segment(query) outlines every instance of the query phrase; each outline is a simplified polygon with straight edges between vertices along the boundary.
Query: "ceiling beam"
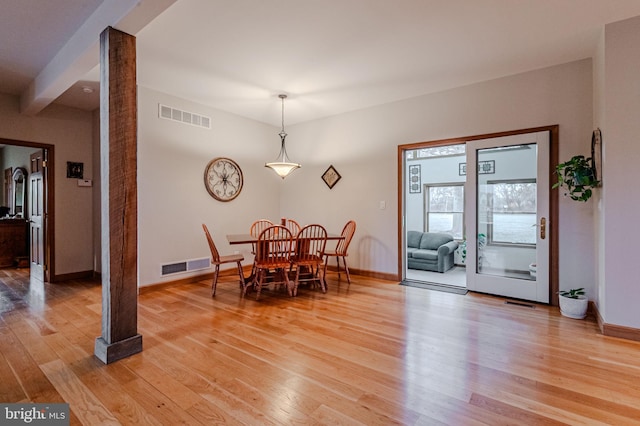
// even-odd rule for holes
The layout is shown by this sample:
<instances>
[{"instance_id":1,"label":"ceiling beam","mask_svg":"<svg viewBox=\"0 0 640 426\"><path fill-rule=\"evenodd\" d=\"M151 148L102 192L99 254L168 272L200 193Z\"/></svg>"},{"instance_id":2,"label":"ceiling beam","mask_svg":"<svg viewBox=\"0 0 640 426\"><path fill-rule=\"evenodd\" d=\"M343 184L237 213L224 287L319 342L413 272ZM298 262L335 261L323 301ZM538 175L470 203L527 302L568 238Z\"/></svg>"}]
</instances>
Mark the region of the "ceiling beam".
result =
<instances>
[{"instance_id":1,"label":"ceiling beam","mask_svg":"<svg viewBox=\"0 0 640 426\"><path fill-rule=\"evenodd\" d=\"M27 115L36 115L99 64L99 36L104 29L110 26L131 34L136 34L177 0L108 0L103 2L89 18L84 22L67 42L31 83L27 89L20 95L20 112Z\"/></svg>"}]
</instances>

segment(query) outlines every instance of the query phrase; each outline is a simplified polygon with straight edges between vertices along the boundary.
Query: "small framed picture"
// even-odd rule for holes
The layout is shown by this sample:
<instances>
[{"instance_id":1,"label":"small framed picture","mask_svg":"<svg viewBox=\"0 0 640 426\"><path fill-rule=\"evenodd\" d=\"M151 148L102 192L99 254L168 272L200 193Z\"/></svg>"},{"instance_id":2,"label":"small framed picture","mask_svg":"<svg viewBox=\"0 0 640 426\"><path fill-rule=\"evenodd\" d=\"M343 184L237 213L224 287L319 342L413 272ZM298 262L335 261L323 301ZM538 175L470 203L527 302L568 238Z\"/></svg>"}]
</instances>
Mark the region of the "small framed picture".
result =
<instances>
[{"instance_id":1,"label":"small framed picture","mask_svg":"<svg viewBox=\"0 0 640 426\"><path fill-rule=\"evenodd\" d=\"M67 178L79 179L83 179L83 163L75 162L67 162Z\"/></svg>"},{"instance_id":2,"label":"small framed picture","mask_svg":"<svg viewBox=\"0 0 640 426\"><path fill-rule=\"evenodd\" d=\"M486 161L479 161L478 164L478 174L494 174L495 172L495 160L488 160Z\"/></svg>"},{"instance_id":3,"label":"small framed picture","mask_svg":"<svg viewBox=\"0 0 640 426\"><path fill-rule=\"evenodd\" d=\"M323 173L322 178L322 179L329 188L332 189L335 184L341 179L341 176L333 166L334 165L330 165L328 169Z\"/></svg>"},{"instance_id":4,"label":"small framed picture","mask_svg":"<svg viewBox=\"0 0 640 426\"><path fill-rule=\"evenodd\" d=\"M421 165L409 165L409 193L421 193Z\"/></svg>"}]
</instances>

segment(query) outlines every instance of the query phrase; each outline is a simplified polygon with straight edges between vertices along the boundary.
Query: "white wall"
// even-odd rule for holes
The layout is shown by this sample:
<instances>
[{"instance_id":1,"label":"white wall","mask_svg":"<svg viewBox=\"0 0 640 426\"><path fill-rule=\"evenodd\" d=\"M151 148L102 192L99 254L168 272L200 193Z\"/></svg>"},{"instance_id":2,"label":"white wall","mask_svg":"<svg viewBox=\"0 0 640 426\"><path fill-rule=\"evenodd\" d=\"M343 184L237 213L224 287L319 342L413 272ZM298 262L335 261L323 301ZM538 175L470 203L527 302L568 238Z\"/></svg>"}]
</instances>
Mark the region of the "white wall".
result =
<instances>
[{"instance_id":1,"label":"white wall","mask_svg":"<svg viewBox=\"0 0 640 426\"><path fill-rule=\"evenodd\" d=\"M606 310L604 284L605 279L604 275L604 198L603 189L593 191L592 202L595 205L594 214L595 255L594 262L596 282L596 290L593 295L593 300L598 308L600 314L604 319L606 316ZM605 119L605 35L604 27L600 35L596 49L594 53L593 64L594 123L593 128L598 128L602 129L606 128ZM601 179L602 170L600 169L598 178Z\"/></svg>"},{"instance_id":2,"label":"white wall","mask_svg":"<svg viewBox=\"0 0 640 426\"><path fill-rule=\"evenodd\" d=\"M98 273L102 273L101 219L101 185L100 132L100 110L98 109L92 113L93 126L92 133L92 159L94 166L94 172L92 176L93 182L92 200L93 218L92 234L93 236L93 251L94 271Z\"/></svg>"},{"instance_id":3,"label":"white wall","mask_svg":"<svg viewBox=\"0 0 640 426\"><path fill-rule=\"evenodd\" d=\"M288 128L289 156L304 166L284 181L281 196L282 214L308 222L321 222L331 231L338 231L348 219L355 219L359 225L351 248L350 263L354 268L394 274L398 274L398 196L397 145L558 124L560 128L560 159L566 159L576 154L588 154L593 121L592 110L592 76L591 59L571 63L481 83L297 125ZM590 295L594 292L594 269L593 204L580 205L563 198L560 202L560 288L586 287ZM331 163L342 175L342 180L330 191L319 177ZM386 201L386 210L379 209L380 201Z\"/></svg>"},{"instance_id":4,"label":"white wall","mask_svg":"<svg viewBox=\"0 0 640 426\"><path fill-rule=\"evenodd\" d=\"M264 167L264 163L277 155L280 145L277 128L160 93L144 87L138 87L138 184L139 282L141 286L188 277L189 273L161 277L161 264L211 256L200 224L207 224L220 252L228 254L238 250L245 254L245 264L251 264L250 246L229 246L226 240L226 233L248 233L252 222L260 217L278 221L281 213L279 195L283 183L271 170ZM204 171L209 161L216 157L229 157L238 163L244 174L244 186L239 196L231 202L220 202L210 196L204 187ZM158 103L213 118L211 130L158 118Z\"/></svg>"},{"instance_id":5,"label":"white wall","mask_svg":"<svg viewBox=\"0 0 640 426\"><path fill-rule=\"evenodd\" d=\"M640 147L638 143L640 132L640 17L638 17L605 26L605 114L606 120L603 130L604 165L603 172L604 250L604 301L605 323L640 328L640 310L637 305L640 298L640 288L635 267L639 260L635 246L640 237L640 229L637 225L640 187L637 183L640 179Z\"/></svg>"},{"instance_id":6,"label":"white wall","mask_svg":"<svg viewBox=\"0 0 640 426\"><path fill-rule=\"evenodd\" d=\"M71 108L54 105L47 108L35 117L22 115L19 111L19 99L14 96L0 94L0 138L51 144L55 146L55 224L56 256L55 275L93 270L92 219L92 188L77 187L77 179L66 179L66 161L84 163L84 177L90 180L93 172L91 135L92 129L91 113Z\"/></svg>"}]
</instances>

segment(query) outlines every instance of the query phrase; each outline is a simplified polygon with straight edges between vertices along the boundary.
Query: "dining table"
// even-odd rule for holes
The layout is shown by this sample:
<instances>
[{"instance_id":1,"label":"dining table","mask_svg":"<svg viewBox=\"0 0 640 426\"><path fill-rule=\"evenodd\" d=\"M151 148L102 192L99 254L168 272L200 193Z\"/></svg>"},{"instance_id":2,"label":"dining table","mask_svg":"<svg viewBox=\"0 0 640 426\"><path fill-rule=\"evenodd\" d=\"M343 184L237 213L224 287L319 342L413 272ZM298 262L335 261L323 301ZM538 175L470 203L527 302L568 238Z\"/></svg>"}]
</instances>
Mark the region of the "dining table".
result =
<instances>
[{"instance_id":1,"label":"dining table","mask_svg":"<svg viewBox=\"0 0 640 426\"><path fill-rule=\"evenodd\" d=\"M226 236L227 240L230 245L253 244L257 242L258 237L250 234L251 233L244 233L240 234L227 234ZM327 234L327 241L339 241L345 238L340 234ZM255 276L253 267L250 275L244 278L246 282L250 282L254 281Z\"/></svg>"},{"instance_id":2,"label":"dining table","mask_svg":"<svg viewBox=\"0 0 640 426\"><path fill-rule=\"evenodd\" d=\"M248 233L243 234L227 234L226 236L227 240L230 245L247 244L252 244L256 242L258 238ZM337 234L327 234L327 241L338 241L344 239L344 236Z\"/></svg>"}]
</instances>

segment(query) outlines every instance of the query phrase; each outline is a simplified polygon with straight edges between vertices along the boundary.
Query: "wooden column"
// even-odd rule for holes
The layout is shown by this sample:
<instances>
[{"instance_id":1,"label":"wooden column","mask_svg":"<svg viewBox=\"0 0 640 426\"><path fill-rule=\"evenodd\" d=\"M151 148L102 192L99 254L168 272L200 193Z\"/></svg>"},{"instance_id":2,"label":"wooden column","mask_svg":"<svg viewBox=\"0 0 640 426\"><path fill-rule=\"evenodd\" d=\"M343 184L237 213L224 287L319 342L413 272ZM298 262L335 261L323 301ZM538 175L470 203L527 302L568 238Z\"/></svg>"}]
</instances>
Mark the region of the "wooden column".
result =
<instances>
[{"instance_id":1,"label":"wooden column","mask_svg":"<svg viewBox=\"0 0 640 426\"><path fill-rule=\"evenodd\" d=\"M101 70L100 95L101 202L102 258L102 336L96 339L95 355L106 364L110 363L142 351L142 336L137 333L137 146L137 105L135 37L109 27L103 31L100 37Z\"/></svg>"}]
</instances>

